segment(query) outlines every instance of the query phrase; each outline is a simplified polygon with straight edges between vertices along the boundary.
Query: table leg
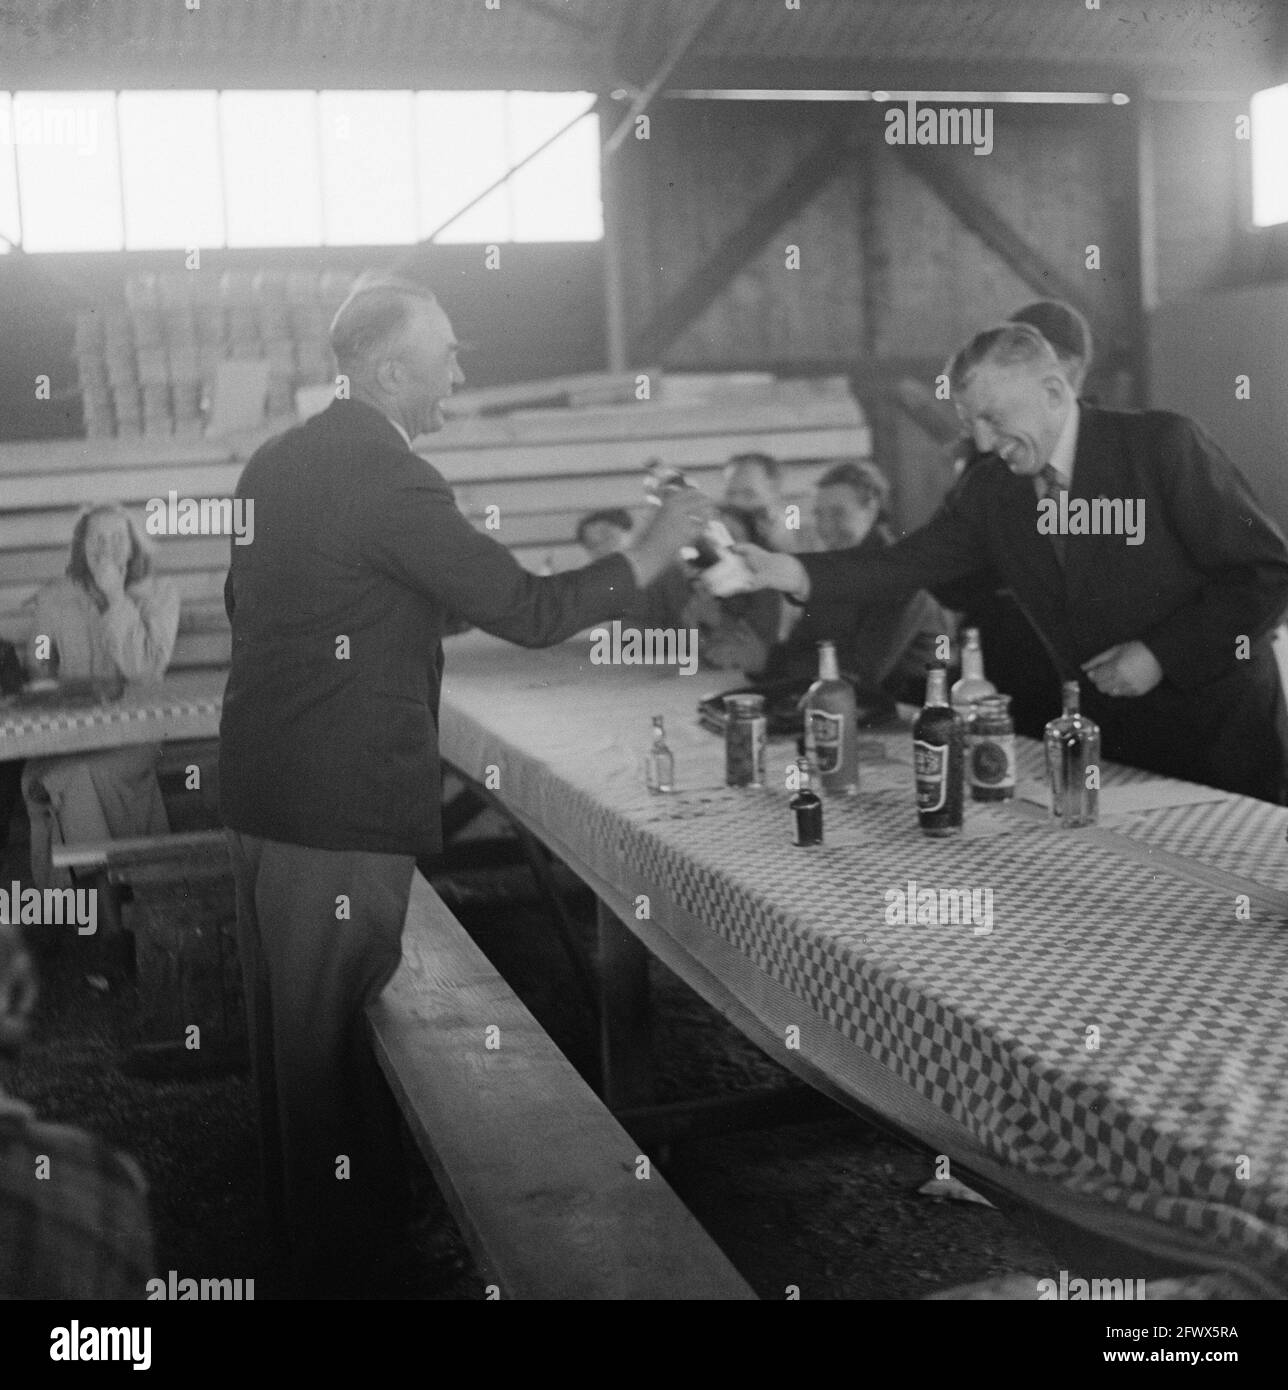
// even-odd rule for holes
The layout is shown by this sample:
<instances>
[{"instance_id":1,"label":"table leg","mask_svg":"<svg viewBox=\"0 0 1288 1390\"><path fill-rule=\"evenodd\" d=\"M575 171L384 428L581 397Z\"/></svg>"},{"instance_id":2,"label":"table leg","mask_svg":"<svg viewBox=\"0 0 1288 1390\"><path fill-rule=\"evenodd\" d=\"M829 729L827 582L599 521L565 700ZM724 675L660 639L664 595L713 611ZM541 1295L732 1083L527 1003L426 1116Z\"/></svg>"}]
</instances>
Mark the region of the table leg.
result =
<instances>
[{"instance_id":1,"label":"table leg","mask_svg":"<svg viewBox=\"0 0 1288 1390\"><path fill-rule=\"evenodd\" d=\"M600 1046L603 1100L614 1110L650 1104L654 1097L648 969L648 952L642 944L599 899L596 908L600 1008Z\"/></svg>"}]
</instances>

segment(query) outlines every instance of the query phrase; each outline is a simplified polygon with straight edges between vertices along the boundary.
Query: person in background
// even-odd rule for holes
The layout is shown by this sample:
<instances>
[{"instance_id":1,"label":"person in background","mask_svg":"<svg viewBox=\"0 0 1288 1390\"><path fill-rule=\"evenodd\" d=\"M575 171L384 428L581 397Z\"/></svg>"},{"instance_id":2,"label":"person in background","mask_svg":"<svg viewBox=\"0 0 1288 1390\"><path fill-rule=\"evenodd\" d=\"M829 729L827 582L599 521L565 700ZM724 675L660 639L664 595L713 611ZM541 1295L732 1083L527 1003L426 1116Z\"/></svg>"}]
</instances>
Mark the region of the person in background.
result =
<instances>
[{"instance_id":1,"label":"person in background","mask_svg":"<svg viewBox=\"0 0 1288 1390\"><path fill-rule=\"evenodd\" d=\"M795 557L741 547L755 580L787 593L793 601L870 603L960 580L990 578L1011 587L1043 636L1059 676L1082 686L1083 711L1101 727L1103 757L1145 770L1281 804L1288 798L1288 732L1271 634L1288 604L1288 544L1233 464L1195 422L1170 411L1109 411L1079 401L1048 341L1028 324L1004 324L979 333L947 367L954 399L963 410L984 458L968 469L928 523L871 559L849 551ZM1120 503L1118 532L1049 534L1039 526L1065 492L1073 502L1103 498Z\"/></svg>"},{"instance_id":2,"label":"person in background","mask_svg":"<svg viewBox=\"0 0 1288 1390\"><path fill-rule=\"evenodd\" d=\"M37 598L28 651L28 666L34 675L112 683L155 683L163 677L173 651L179 623L180 597L173 582L153 575L151 553L125 509L109 504L86 511L75 524L66 576L43 589ZM169 826L156 774L160 746L149 744L107 749L92 753L28 760L23 772L22 788L31 824L31 870L36 886L67 886L71 877L51 866L52 845L169 833Z\"/></svg>"},{"instance_id":3,"label":"person in background","mask_svg":"<svg viewBox=\"0 0 1288 1390\"><path fill-rule=\"evenodd\" d=\"M680 625L698 629L698 656L703 665L717 669L753 673L763 666L779 633L783 604L778 594L768 590L716 598L696 585L682 613ZM751 541L760 532L755 528L760 513L726 505L717 509L717 518L723 522L736 543Z\"/></svg>"},{"instance_id":4,"label":"person in background","mask_svg":"<svg viewBox=\"0 0 1288 1390\"><path fill-rule=\"evenodd\" d=\"M926 664L934 659L936 639L949 630L947 616L927 593L919 591L903 601L860 608L850 601L808 605L786 639L774 645L760 674L763 680L812 679L818 674L818 642L829 639L836 643L840 668L861 685L880 686L896 700L919 704L924 697ZM888 480L879 468L868 462L840 462L829 469L817 482L813 512L815 528L824 551L851 551L860 556L878 555L895 541L884 517L890 492Z\"/></svg>"},{"instance_id":5,"label":"person in background","mask_svg":"<svg viewBox=\"0 0 1288 1390\"><path fill-rule=\"evenodd\" d=\"M32 1110L0 1088L0 1301L23 1299L143 1299L153 1270L153 1244L144 1177L134 1162L80 1129L36 1121ZM37 991L35 970L16 927L0 923L0 1060L14 1061L28 1029Z\"/></svg>"},{"instance_id":6,"label":"person in background","mask_svg":"<svg viewBox=\"0 0 1288 1390\"><path fill-rule=\"evenodd\" d=\"M798 533L788 528L781 466L776 459L766 453L749 452L734 455L724 469L725 484L724 505L742 515L752 532L748 539L764 549L791 552L798 548Z\"/></svg>"},{"instance_id":7,"label":"person in background","mask_svg":"<svg viewBox=\"0 0 1288 1390\"><path fill-rule=\"evenodd\" d=\"M1031 737L1041 737L1046 722L1060 710L1060 680L1044 647L1008 589L999 589L992 583L959 582L935 587L935 597L945 606L962 614L961 626L979 628L987 673L999 691L1012 696L1011 712L1017 731ZM1027 324L1037 329L1050 344L1074 394L1080 399L1093 354L1093 341L1089 323L1079 311L1061 300L1038 300L1019 309L1007 321ZM955 472L958 477L984 457L968 432L957 446Z\"/></svg>"},{"instance_id":8,"label":"person in background","mask_svg":"<svg viewBox=\"0 0 1288 1390\"><path fill-rule=\"evenodd\" d=\"M625 508L603 508L586 514L578 521L576 529L576 540L593 560L623 551L629 544L634 527L630 514Z\"/></svg>"}]
</instances>

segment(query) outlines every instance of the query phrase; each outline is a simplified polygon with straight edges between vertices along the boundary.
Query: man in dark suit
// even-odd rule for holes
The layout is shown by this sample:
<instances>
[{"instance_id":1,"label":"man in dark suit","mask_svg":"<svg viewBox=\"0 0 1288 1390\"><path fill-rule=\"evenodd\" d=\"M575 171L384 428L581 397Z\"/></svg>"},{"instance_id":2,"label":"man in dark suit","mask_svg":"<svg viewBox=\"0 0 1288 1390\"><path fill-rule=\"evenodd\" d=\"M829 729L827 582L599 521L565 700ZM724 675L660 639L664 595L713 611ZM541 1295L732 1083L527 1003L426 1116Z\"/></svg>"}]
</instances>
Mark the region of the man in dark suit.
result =
<instances>
[{"instance_id":1,"label":"man in dark suit","mask_svg":"<svg viewBox=\"0 0 1288 1390\"><path fill-rule=\"evenodd\" d=\"M985 457L968 470L928 523L877 558L841 553L794 557L743 547L756 579L796 600L828 601L848 595L870 601L957 580L990 576L1011 589L1039 631L1062 678L1085 681L1084 710L1102 726L1102 755L1158 772L1282 803L1288 774L1281 687L1270 635L1288 604L1288 546L1235 468L1196 424L1172 412L1121 412L1080 405L1048 342L1029 325L1004 325L979 334L949 367L953 394ZM1095 503L1100 517L1136 515L1141 534L1079 534L1071 524L1047 535L1048 518L1090 514Z\"/></svg>"},{"instance_id":2,"label":"man in dark suit","mask_svg":"<svg viewBox=\"0 0 1288 1390\"><path fill-rule=\"evenodd\" d=\"M461 515L439 471L411 450L411 439L443 425L439 403L462 379L450 322L432 295L413 283L364 276L336 316L330 333L339 369L337 398L324 412L264 445L247 464L236 493L256 504L255 543L233 547L225 594L234 643L221 724L221 803L237 881L239 943L246 982L269 1214L291 1248L297 1276L315 1293L352 1285L363 1257L396 1218L401 1169L396 1115L363 1033L363 1010L396 971L414 860L440 849L440 771L436 729L443 658L440 639L449 613L523 646L549 646L596 622L620 616L701 527L704 500L690 488L670 496L632 547L567 574L536 578Z\"/></svg>"},{"instance_id":3,"label":"man in dark suit","mask_svg":"<svg viewBox=\"0 0 1288 1390\"><path fill-rule=\"evenodd\" d=\"M1017 732L1040 738L1046 723L1060 708L1060 679L1037 635L1010 592L988 583L961 582L939 587L935 596L942 604L961 613L961 628L979 628L987 673L999 690L1011 695L1011 712ZM1010 323L1029 323L1050 343L1075 395L1080 398L1093 355L1093 338L1087 319L1072 306L1057 300L1039 300L1025 305L1007 317ZM956 461L957 477L984 457L968 433L959 443Z\"/></svg>"}]
</instances>

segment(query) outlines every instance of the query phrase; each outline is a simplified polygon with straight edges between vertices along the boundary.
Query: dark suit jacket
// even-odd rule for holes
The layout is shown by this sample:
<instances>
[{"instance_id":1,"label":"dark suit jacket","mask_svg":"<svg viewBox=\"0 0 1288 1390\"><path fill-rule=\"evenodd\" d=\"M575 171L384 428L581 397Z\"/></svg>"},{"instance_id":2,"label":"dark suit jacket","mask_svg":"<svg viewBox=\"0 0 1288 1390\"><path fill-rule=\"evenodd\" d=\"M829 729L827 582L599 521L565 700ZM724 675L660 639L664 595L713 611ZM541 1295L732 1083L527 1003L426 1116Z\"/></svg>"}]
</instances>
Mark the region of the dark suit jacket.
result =
<instances>
[{"instance_id":1,"label":"dark suit jacket","mask_svg":"<svg viewBox=\"0 0 1288 1390\"><path fill-rule=\"evenodd\" d=\"M1109 699L1083 681L1084 709L1102 725L1102 755L1164 773L1277 800L1283 795L1287 754L1283 744L1282 695L1269 635L1288 604L1288 546L1239 473L1196 424L1172 412L1113 412L1082 404L1071 498L1121 497L1145 504L1145 543L1129 547L1122 536L1068 536L1063 569L1049 536L1039 534L1033 481L1013 475L999 458L985 458L968 469L930 522L879 557L860 561L844 553L800 556L810 575L812 603L859 595L865 602L961 580L992 581L1011 589L1049 646L1053 664L1067 680L1078 676L1081 662L1116 644L1140 639L1163 667L1164 679L1147 697ZM1251 657L1240 660L1236 644L1241 635L1251 640Z\"/></svg>"},{"instance_id":2,"label":"dark suit jacket","mask_svg":"<svg viewBox=\"0 0 1288 1390\"><path fill-rule=\"evenodd\" d=\"M449 610L491 633L526 646L553 645L592 623L619 616L638 593L630 563L618 554L566 574L540 578L527 573L501 544L475 529L457 509L450 489L434 466L410 451L382 413L361 402L336 401L321 414L265 444L249 461L236 494L255 501L255 537L249 546L233 544L225 597L233 632L232 660L221 720L220 805L226 825L257 836L325 849L428 855L441 846L437 721L443 656L440 639ZM340 639L347 639L347 657L337 656Z\"/></svg>"},{"instance_id":3,"label":"dark suit jacket","mask_svg":"<svg viewBox=\"0 0 1288 1390\"><path fill-rule=\"evenodd\" d=\"M930 596L921 591L900 601L865 605L848 596L844 601L825 602L812 596L801 619L785 641L774 646L761 676L766 680L812 678L818 674L818 641L829 639L835 641L840 668L866 686L880 685L894 699L921 704L926 690L926 664L934 659L936 638L949 632L946 616ZM842 552L860 560L880 556L893 544L889 534L879 525L857 546Z\"/></svg>"}]
</instances>

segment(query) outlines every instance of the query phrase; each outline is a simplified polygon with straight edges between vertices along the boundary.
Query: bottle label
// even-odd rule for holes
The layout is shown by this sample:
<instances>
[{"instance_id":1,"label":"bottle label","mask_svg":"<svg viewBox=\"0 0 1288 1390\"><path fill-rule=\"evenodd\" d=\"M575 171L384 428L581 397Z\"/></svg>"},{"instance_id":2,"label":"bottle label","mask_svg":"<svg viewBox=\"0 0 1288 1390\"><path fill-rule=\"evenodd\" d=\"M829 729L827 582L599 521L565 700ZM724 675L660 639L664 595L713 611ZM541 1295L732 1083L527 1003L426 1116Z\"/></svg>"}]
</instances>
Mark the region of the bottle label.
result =
<instances>
[{"instance_id":1,"label":"bottle label","mask_svg":"<svg viewBox=\"0 0 1288 1390\"><path fill-rule=\"evenodd\" d=\"M821 775L827 775L840 770L843 756L844 716L819 709L808 709L806 713L805 735L807 751Z\"/></svg>"},{"instance_id":2,"label":"bottle label","mask_svg":"<svg viewBox=\"0 0 1288 1390\"><path fill-rule=\"evenodd\" d=\"M969 777L972 785L994 789L1015 787L1015 741L1013 735L1001 734L997 735L968 735L967 742Z\"/></svg>"},{"instance_id":3,"label":"bottle label","mask_svg":"<svg viewBox=\"0 0 1288 1390\"><path fill-rule=\"evenodd\" d=\"M919 740L914 740L914 765L918 811L922 813L934 812L943 809L947 803L949 752L948 746L943 744L932 744Z\"/></svg>"}]
</instances>

